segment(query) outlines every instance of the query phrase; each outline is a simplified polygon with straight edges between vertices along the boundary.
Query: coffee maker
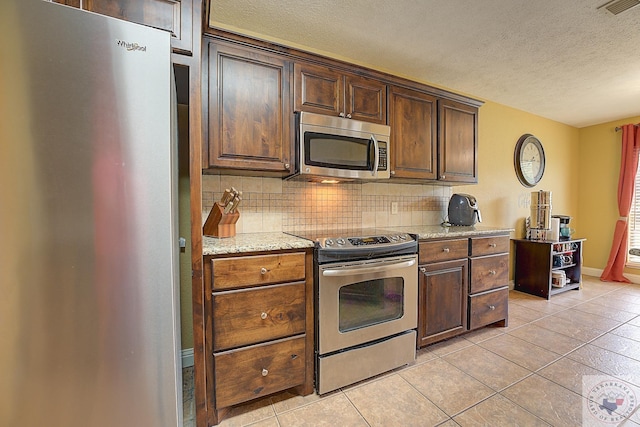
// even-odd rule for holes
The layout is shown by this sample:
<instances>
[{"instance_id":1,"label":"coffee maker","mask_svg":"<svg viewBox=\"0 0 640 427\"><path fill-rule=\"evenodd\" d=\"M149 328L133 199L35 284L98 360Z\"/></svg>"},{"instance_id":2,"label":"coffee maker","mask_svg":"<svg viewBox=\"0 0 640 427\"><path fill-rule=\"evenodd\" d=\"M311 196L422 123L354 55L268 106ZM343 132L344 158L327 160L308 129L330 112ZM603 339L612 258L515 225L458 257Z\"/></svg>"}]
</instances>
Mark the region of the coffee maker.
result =
<instances>
[{"instance_id":1,"label":"coffee maker","mask_svg":"<svg viewBox=\"0 0 640 427\"><path fill-rule=\"evenodd\" d=\"M570 238L574 231L574 230L569 227L569 223L571 218L570 216L562 215L553 215L552 218L556 218L559 220L560 226L559 232L561 241L563 239L565 240Z\"/></svg>"}]
</instances>

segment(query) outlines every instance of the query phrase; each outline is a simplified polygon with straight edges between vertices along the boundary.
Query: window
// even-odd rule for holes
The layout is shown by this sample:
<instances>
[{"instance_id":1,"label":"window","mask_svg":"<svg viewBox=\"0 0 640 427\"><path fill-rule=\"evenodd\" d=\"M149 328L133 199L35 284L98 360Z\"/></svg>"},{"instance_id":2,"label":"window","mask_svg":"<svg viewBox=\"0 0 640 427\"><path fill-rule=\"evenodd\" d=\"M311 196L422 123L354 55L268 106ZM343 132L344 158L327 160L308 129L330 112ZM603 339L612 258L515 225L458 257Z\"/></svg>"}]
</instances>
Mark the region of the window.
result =
<instances>
[{"instance_id":1,"label":"window","mask_svg":"<svg viewBox=\"0 0 640 427\"><path fill-rule=\"evenodd\" d=\"M629 214L628 223L628 249L635 248L640 249L640 174L637 170L636 173L634 188L634 192L631 209ZM640 269L640 255L631 255L627 253L627 264Z\"/></svg>"}]
</instances>

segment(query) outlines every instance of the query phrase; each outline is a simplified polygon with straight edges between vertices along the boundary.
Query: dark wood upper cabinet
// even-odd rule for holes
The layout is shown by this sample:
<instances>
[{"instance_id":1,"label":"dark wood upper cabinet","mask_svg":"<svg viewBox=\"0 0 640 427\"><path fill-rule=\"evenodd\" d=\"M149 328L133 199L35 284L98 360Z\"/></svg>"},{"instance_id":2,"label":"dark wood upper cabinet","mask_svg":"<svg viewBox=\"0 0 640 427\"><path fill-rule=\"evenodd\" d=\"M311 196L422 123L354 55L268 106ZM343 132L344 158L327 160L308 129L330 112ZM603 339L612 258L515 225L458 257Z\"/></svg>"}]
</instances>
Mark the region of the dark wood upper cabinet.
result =
<instances>
[{"instance_id":1,"label":"dark wood upper cabinet","mask_svg":"<svg viewBox=\"0 0 640 427\"><path fill-rule=\"evenodd\" d=\"M387 85L382 81L340 71L327 66L304 63L295 63L294 68L294 111L301 111L338 116L359 120L383 124L387 123L386 100Z\"/></svg>"},{"instance_id":2,"label":"dark wood upper cabinet","mask_svg":"<svg viewBox=\"0 0 640 427\"><path fill-rule=\"evenodd\" d=\"M389 87L389 123L391 127L391 178L406 178L432 180L437 179L437 98L428 94L413 90L394 86Z\"/></svg>"},{"instance_id":3,"label":"dark wood upper cabinet","mask_svg":"<svg viewBox=\"0 0 640 427\"><path fill-rule=\"evenodd\" d=\"M208 135L208 144L204 144L204 152L205 168L217 168L263 172L284 175L292 171L291 163L293 144L292 130L293 120L290 97L290 85L291 63L282 57L266 54L262 51L248 47L235 46L211 40L207 42L209 56L205 60L208 64L208 125L206 131Z\"/></svg>"},{"instance_id":4,"label":"dark wood upper cabinet","mask_svg":"<svg viewBox=\"0 0 640 427\"><path fill-rule=\"evenodd\" d=\"M192 16L193 0L70 0L53 0L54 2L80 8L100 14L156 28L170 32L172 36L171 42L173 50L180 53L190 53L192 49Z\"/></svg>"},{"instance_id":5,"label":"dark wood upper cabinet","mask_svg":"<svg viewBox=\"0 0 640 427\"><path fill-rule=\"evenodd\" d=\"M450 100L442 99L439 103L439 171L438 180L448 182L478 183L477 147L478 135L478 108Z\"/></svg>"}]
</instances>

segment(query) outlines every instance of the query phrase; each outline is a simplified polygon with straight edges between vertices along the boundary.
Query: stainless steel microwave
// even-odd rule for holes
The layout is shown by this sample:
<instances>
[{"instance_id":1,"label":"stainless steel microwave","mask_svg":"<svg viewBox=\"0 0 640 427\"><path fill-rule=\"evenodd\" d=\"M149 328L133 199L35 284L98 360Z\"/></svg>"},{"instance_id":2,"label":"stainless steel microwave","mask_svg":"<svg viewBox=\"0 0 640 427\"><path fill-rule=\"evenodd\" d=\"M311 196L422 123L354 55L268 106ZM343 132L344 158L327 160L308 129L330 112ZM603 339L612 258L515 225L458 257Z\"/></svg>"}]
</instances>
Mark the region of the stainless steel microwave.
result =
<instances>
[{"instance_id":1,"label":"stainless steel microwave","mask_svg":"<svg viewBox=\"0 0 640 427\"><path fill-rule=\"evenodd\" d=\"M375 180L386 179L390 178L389 161L389 144L390 130L389 126L343 118L303 112L296 112L296 154L297 160L296 175L313 180L321 180L325 178L340 180Z\"/></svg>"}]
</instances>

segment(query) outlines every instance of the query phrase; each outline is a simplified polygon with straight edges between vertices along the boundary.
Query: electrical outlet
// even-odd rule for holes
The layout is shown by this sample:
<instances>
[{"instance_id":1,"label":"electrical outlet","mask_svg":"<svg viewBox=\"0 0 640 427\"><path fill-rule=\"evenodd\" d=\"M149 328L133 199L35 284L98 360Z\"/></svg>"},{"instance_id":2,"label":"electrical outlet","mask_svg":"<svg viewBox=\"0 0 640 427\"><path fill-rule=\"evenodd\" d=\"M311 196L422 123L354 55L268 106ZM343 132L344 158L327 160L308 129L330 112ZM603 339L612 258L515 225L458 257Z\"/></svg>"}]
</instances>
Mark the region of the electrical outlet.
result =
<instances>
[{"instance_id":1,"label":"electrical outlet","mask_svg":"<svg viewBox=\"0 0 640 427\"><path fill-rule=\"evenodd\" d=\"M392 202L391 205L391 214L398 214L398 202Z\"/></svg>"}]
</instances>

